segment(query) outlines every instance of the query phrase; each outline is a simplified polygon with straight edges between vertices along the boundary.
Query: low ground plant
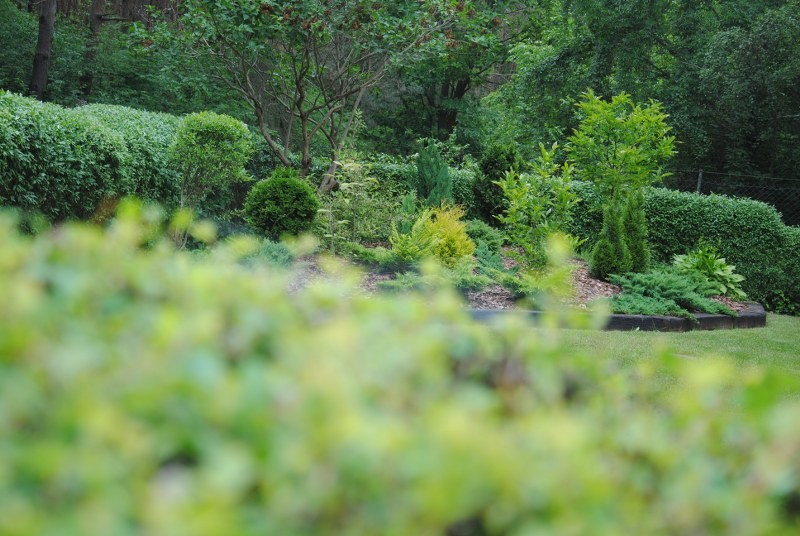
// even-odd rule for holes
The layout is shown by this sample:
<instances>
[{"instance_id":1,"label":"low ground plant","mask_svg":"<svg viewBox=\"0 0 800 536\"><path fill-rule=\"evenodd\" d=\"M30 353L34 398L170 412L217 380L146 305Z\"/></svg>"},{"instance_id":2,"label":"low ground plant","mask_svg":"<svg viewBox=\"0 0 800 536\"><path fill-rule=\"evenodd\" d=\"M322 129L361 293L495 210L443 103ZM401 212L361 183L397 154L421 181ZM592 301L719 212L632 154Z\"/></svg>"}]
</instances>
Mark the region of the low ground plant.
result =
<instances>
[{"instance_id":1,"label":"low ground plant","mask_svg":"<svg viewBox=\"0 0 800 536\"><path fill-rule=\"evenodd\" d=\"M694 319L694 313L699 312L735 315L726 305L708 299L718 293L718 287L701 275L679 271L671 267L658 269L645 273L630 273L623 275L613 275L609 278L612 283L619 285L622 289L622 293L612 297L612 308L615 313L676 316Z\"/></svg>"},{"instance_id":2,"label":"low ground plant","mask_svg":"<svg viewBox=\"0 0 800 536\"><path fill-rule=\"evenodd\" d=\"M725 258L720 256L716 247L702 240L698 247L686 254L674 256L673 265L681 272L695 273L705 278L715 286L717 294L741 300L747 297L740 287L745 278L735 272L735 265L728 264Z\"/></svg>"},{"instance_id":3,"label":"low ground plant","mask_svg":"<svg viewBox=\"0 0 800 536\"><path fill-rule=\"evenodd\" d=\"M421 293L428 293L447 288L453 288L463 293L482 289L493 281L489 276L474 273L474 263L469 259L465 259L450 268L422 263L421 269L399 273L392 279L379 282L377 286L381 290L394 293L411 291Z\"/></svg>"}]
</instances>

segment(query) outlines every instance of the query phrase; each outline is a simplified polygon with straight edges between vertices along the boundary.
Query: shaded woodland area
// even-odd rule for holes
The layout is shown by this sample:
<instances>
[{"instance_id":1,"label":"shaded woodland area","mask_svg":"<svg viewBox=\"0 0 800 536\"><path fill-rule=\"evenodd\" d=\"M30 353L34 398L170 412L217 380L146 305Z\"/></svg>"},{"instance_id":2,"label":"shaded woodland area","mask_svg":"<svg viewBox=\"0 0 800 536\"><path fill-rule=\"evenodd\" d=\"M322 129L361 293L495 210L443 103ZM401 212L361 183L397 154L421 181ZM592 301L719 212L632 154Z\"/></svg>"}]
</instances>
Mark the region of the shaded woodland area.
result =
<instances>
[{"instance_id":1,"label":"shaded woodland area","mask_svg":"<svg viewBox=\"0 0 800 536\"><path fill-rule=\"evenodd\" d=\"M320 128L303 144L303 128L289 128L293 121L325 119L326 112L359 111L355 141L362 151L396 154L416 153L418 138L450 139L476 157L495 143L515 142L530 157L539 142L550 145L575 127L574 102L587 87L606 97L625 91L639 101L662 101L679 144L673 168L793 179L800 168L800 8L795 0L747 2L546 0L440 3L400 2L374 9L365 2L167 2L48 0L25 2L2 0L0 87L67 105L89 102L117 103L144 109L183 113L205 109L227 112L257 126L262 113L263 132L274 137L276 157L308 148L308 157L330 158L335 151ZM352 64L359 90L346 91L334 107L301 109L274 97L262 83L249 98L242 82L246 66L229 62L244 39L270 45L270 51L289 51L278 66L269 65L269 76L289 79L303 64L301 44L326 18L339 26L327 28L323 41L343 49L367 51L380 65ZM222 10L253 10L253 17L240 22ZM216 16L215 39L209 39L209 15ZM324 92L326 87L310 84L306 95ZM264 58L252 56L249 65L265 67ZM263 17L278 13L279 26Z\"/></svg>"}]
</instances>

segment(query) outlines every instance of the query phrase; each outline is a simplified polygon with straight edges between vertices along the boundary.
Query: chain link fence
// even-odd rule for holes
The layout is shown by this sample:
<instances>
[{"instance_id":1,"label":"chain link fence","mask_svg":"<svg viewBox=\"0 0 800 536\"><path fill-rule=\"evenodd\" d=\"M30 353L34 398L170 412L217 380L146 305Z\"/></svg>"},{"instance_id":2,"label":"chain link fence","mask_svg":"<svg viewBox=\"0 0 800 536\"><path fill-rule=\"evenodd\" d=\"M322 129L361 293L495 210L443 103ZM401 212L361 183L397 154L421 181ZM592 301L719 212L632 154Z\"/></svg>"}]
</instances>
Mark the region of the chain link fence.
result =
<instances>
[{"instance_id":1,"label":"chain link fence","mask_svg":"<svg viewBox=\"0 0 800 536\"><path fill-rule=\"evenodd\" d=\"M666 187L682 191L691 191L703 194L719 194L735 197L744 197L765 202L773 206L781 213L784 223L788 225L800 225L800 179L791 179L699 171L678 171L663 181Z\"/></svg>"}]
</instances>

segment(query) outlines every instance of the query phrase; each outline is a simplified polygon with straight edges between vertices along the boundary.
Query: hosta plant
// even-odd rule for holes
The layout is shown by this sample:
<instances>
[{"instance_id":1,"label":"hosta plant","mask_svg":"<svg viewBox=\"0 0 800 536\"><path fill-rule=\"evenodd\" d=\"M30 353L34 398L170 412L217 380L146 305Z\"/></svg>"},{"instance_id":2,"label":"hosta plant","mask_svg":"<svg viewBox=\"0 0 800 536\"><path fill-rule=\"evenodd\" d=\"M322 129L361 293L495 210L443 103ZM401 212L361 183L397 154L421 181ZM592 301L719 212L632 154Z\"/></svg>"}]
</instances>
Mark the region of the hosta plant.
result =
<instances>
[{"instance_id":1,"label":"hosta plant","mask_svg":"<svg viewBox=\"0 0 800 536\"><path fill-rule=\"evenodd\" d=\"M740 283L745 280L742 275L735 273L735 265L727 263L726 259L720 256L717 248L710 244L702 242L697 248L686 254L674 256L673 265L681 272L693 272L701 275L708 279L717 290L718 294L737 299L745 299L746 295L741 288Z\"/></svg>"}]
</instances>

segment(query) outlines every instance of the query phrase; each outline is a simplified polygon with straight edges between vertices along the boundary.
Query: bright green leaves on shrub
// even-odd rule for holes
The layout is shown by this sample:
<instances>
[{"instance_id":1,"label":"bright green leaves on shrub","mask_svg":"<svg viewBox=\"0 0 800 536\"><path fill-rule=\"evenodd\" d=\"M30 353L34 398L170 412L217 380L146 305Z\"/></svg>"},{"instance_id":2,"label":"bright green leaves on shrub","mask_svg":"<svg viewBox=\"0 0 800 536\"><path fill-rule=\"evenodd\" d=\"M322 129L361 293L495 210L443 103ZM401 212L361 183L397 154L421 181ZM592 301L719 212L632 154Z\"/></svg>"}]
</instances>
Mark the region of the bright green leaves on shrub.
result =
<instances>
[{"instance_id":1,"label":"bright green leaves on shrub","mask_svg":"<svg viewBox=\"0 0 800 536\"><path fill-rule=\"evenodd\" d=\"M169 151L170 160L180 176L179 207L196 208L208 192L216 188L227 188L231 183L250 180L244 168L253 150L251 136L246 126L242 122L230 117L210 112L199 112L187 116L179 128L174 142Z\"/></svg>"},{"instance_id":2,"label":"bright green leaves on shrub","mask_svg":"<svg viewBox=\"0 0 800 536\"><path fill-rule=\"evenodd\" d=\"M578 104L579 126L569 138L567 148L579 178L597 183L609 198L628 189L637 189L659 181L664 175L663 166L674 153L674 137L668 135L671 128L666 124L667 115L663 113L660 103L653 101L644 106L633 102L629 94L622 93L606 101L589 89Z\"/></svg>"},{"instance_id":3,"label":"bright green leaves on shrub","mask_svg":"<svg viewBox=\"0 0 800 536\"><path fill-rule=\"evenodd\" d=\"M19 235L10 219L0 216L0 378L0 452L0 533L5 535L276 534L297 536L446 534L453 523L477 518L488 534L793 534L797 524L789 505L800 484L798 401L794 375L736 366L728 360L686 360L655 350L625 370L611 357L566 346L558 330L536 330L518 318L488 326L474 323L452 293L430 292L425 296L365 297L338 279L291 294L288 275L261 265L245 268L237 260L259 247L256 240L236 239L194 256L158 241L146 250L140 246L149 232L144 213L127 205L124 215L104 229L70 223L34 238Z\"/></svg>"},{"instance_id":4,"label":"bright green leaves on shrub","mask_svg":"<svg viewBox=\"0 0 800 536\"><path fill-rule=\"evenodd\" d=\"M540 156L533 162L531 172L520 174L513 170L506 173L502 180L495 182L501 189L505 198L505 211L496 218L505 226L509 241L514 248L509 251L510 255L527 268L540 268L546 264L547 258L545 247L548 235L555 232L566 233L577 198L571 188L572 167L568 164L558 165L555 160L557 145L548 150L540 144ZM578 241L573 240L573 250Z\"/></svg>"},{"instance_id":5,"label":"bright green leaves on shrub","mask_svg":"<svg viewBox=\"0 0 800 536\"><path fill-rule=\"evenodd\" d=\"M675 255L673 265L682 272L694 272L704 277L717 288L717 293L737 299L746 299L746 294L741 290L740 283L745 280L742 275L735 273L735 265L729 265L724 258L719 255L716 247L703 241L699 246L687 254Z\"/></svg>"}]
</instances>

